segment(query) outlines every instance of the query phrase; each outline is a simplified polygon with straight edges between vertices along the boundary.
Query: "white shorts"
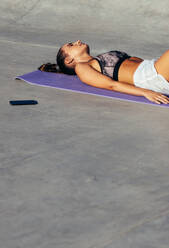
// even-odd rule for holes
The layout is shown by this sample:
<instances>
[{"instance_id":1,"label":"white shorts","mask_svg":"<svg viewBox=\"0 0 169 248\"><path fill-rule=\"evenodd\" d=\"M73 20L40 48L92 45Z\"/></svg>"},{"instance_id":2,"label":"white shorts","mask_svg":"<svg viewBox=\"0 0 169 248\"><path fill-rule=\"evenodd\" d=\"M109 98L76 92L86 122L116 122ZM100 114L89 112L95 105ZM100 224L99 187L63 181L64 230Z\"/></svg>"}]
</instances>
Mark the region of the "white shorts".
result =
<instances>
[{"instance_id":1,"label":"white shorts","mask_svg":"<svg viewBox=\"0 0 169 248\"><path fill-rule=\"evenodd\" d=\"M156 59L151 59L153 60L145 60L139 65L134 74L134 85L138 87L148 89L165 94L169 95L169 83L162 75L158 74L154 66L154 61L155 63Z\"/></svg>"}]
</instances>

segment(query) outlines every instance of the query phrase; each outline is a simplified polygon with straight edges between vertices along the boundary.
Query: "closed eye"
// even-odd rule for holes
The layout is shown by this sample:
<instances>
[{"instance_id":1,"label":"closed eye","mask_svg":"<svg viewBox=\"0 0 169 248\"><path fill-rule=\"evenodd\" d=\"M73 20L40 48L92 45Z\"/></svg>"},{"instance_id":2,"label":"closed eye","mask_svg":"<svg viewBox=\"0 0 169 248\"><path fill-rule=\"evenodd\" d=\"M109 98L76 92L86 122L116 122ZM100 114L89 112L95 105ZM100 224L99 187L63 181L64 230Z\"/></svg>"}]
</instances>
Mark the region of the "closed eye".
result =
<instances>
[{"instance_id":1,"label":"closed eye","mask_svg":"<svg viewBox=\"0 0 169 248\"><path fill-rule=\"evenodd\" d=\"M73 46L73 44L72 43L68 43L68 46Z\"/></svg>"}]
</instances>

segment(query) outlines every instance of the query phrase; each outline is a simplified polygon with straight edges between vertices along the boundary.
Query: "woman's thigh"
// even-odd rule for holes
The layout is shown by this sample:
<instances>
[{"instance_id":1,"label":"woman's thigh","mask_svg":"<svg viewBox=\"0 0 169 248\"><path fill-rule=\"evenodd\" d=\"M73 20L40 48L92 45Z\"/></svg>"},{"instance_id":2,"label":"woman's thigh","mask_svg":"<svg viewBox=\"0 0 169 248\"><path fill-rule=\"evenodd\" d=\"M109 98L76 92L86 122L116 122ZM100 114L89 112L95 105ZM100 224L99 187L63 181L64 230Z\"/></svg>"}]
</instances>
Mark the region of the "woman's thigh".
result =
<instances>
[{"instance_id":1,"label":"woman's thigh","mask_svg":"<svg viewBox=\"0 0 169 248\"><path fill-rule=\"evenodd\" d=\"M169 80L169 50L167 50L161 57L156 60L154 65L156 69L158 74L161 74L168 82Z\"/></svg>"}]
</instances>

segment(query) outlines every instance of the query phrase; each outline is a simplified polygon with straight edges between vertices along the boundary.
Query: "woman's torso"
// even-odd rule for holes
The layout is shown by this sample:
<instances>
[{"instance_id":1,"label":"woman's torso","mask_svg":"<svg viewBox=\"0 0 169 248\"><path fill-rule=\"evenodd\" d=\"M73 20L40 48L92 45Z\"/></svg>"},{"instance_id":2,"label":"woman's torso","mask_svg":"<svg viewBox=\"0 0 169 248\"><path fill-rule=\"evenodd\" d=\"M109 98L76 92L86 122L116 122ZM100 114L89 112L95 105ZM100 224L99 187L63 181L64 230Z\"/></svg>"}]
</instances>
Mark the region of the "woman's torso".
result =
<instances>
[{"instance_id":1,"label":"woman's torso","mask_svg":"<svg viewBox=\"0 0 169 248\"><path fill-rule=\"evenodd\" d=\"M113 51L111 51L107 53L102 54L105 56L99 55L95 57L87 63L89 64L95 69L100 72L108 76L110 76L112 72L113 74L114 67L118 62L119 58L118 60L117 56L121 57L122 61L118 70L118 81L134 84L133 79L133 77L134 73L139 65L143 60L141 58L135 57L125 56L128 55L122 52L115 51L114 52L118 53L116 57L113 53L110 52L113 52ZM106 66L108 65L105 70L104 69L104 65ZM112 71L111 68L111 60L112 62ZM127 57L129 58L124 58ZM100 59L101 57L101 61ZM110 73L109 71L110 69Z\"/></svg>"}]
</instances>

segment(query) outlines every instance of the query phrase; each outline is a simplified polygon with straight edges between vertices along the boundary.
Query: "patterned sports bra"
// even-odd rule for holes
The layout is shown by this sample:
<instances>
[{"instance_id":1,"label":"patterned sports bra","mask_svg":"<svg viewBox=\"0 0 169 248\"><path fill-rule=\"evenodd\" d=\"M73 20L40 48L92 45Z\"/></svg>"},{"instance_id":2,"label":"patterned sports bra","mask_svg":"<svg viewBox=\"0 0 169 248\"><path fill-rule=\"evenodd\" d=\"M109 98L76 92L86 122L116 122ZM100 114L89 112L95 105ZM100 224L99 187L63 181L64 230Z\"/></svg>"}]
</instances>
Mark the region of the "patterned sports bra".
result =
<instances>
[{"instance_id":1,"label":"patterned sports bra","mask_svg":"<svg viewBox=\"0 0 169 248\"><path fill-rule=\"evenodd\" d=\"M114 80L118 81L118 71L120 67L120 66L124 60L129 58L132 57L127 54L128 53L117 51L111 51L98 55L95 57L93 58L95 59L99 62L101 69L102 74L103 74L114 79Z\"/></svg>"}]
</instances>

